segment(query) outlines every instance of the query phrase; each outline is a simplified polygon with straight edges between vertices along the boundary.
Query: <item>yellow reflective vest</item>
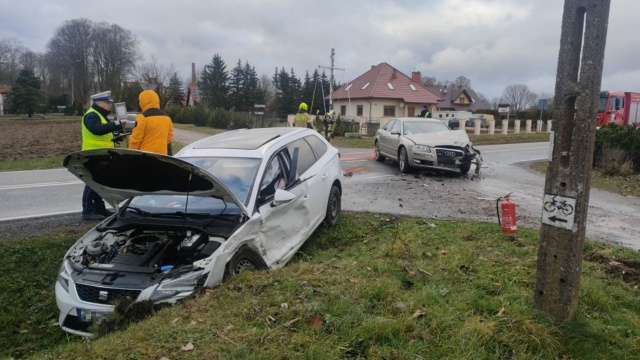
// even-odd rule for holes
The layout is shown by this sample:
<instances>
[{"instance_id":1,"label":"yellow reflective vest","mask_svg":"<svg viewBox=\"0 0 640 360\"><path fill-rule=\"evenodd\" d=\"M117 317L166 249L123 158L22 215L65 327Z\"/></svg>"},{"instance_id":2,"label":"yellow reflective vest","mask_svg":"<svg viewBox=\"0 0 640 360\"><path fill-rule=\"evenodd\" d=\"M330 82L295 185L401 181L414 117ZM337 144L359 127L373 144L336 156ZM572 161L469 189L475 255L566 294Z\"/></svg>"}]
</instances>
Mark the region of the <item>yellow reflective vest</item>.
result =
<instances>
[{"instance_id":1,"label":"yellow reflective vest","mask_svg":"<svg viewBox=\"0 0 640 360\"><path fill-rule=\"evenodd\" d=\"M107 124L108 121L102 116L99 112L92 108L90 108L85 114L82 119L82 146L81 150L86 150L102 148L109 148L114 147L114 143L112 141L112 134L108 133L104 135L96 135L90 132L86 126L84 120L87 115L92 112L96 113L100 119L102 124Z\"/></svg>"}]
</instances>

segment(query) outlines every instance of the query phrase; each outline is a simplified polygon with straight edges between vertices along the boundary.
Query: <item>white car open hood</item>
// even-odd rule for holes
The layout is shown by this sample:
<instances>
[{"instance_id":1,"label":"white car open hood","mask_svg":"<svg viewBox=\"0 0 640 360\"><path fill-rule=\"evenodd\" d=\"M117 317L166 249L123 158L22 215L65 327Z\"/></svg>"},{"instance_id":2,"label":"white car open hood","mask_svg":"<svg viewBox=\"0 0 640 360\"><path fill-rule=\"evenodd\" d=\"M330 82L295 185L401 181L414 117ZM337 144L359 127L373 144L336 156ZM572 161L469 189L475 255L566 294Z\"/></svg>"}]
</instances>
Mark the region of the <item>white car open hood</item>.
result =
<instances>
[{"instance_id":1,"label":"white car open hood","mask_svg":"<svg viewBox=\"0 0 640 360\"><path fill-rule=\"evenodd\" d=\"M199 167L178 158L142 151L126 149L102 148L71 153L65 157L63 164L67 169L99 194L106 201L115 208L123 201L132 197L149 194L210 196L234 203L248 215L245 206L219 181L212 175Z\"/></svg>"},{"instance_id":2,"label":"white car open hood","mask_svg":"<svg viewBox=\"0 0 640 360\"><path fill-rule=\"evenodd\" d=\"M452 130L454 131L449 131L433 133L423 133L407 135L404 136L417 144L422 145L436 146L445 144L459 146L463 147L470 143L470 140L465 130Z\"/></svg>"}]
</instances>

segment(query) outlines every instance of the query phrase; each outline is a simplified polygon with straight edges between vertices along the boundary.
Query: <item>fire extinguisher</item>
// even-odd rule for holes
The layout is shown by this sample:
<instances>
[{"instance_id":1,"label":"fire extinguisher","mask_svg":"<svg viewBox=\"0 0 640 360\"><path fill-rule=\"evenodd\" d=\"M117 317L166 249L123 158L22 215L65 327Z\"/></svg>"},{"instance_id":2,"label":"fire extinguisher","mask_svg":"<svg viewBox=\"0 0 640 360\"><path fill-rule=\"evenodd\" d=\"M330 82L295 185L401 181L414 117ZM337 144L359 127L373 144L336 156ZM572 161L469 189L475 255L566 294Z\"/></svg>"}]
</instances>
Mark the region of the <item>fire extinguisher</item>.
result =
<instances>
[{"instance_id":1,"label":"fire extinguisher","mask_svg":"<svg viewBox=\"0 0 640 360\"><path fill-rule=\"evenodd\" d=\"M513 234L517 233L517 229L515 207L515 203L509 199L512 193L506 195L497 199L496 204L496 208L498 217L499 225L501 223L502 231L507 234ZM503 201L500 203L501 199Z\"/></svg>"}]
</instances>

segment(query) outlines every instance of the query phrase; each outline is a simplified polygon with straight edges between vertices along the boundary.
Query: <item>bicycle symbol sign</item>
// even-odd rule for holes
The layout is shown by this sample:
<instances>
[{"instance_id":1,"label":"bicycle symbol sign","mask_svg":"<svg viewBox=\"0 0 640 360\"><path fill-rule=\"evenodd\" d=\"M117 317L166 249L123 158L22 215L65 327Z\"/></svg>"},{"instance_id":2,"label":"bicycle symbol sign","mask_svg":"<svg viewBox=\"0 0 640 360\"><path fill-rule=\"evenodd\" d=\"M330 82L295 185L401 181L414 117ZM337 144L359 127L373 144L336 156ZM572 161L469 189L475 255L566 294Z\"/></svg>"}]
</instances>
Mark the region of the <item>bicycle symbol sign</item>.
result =
<instances>
[{"instance_id":1,"label":"bicycle symbol sign","mask_svg":"<svg viewBox=\"0 0 640 360\"><path fill-rule=\"evenodd\" d=\"M543 201L542 223L553 226L571 230L575 220L575 207L576 199L549 194L545 194Z\"/></svg>"}]
</instances>

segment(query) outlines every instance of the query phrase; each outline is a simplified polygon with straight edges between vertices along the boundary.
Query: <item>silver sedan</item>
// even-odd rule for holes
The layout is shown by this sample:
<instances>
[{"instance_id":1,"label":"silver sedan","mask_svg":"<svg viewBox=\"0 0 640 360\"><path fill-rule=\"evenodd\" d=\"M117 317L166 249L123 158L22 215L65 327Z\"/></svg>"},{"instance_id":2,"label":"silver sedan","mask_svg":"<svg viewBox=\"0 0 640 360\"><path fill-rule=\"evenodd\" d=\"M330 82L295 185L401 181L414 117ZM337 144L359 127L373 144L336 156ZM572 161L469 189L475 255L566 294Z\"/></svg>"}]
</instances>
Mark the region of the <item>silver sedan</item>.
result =
<instances>
[{"instance_id":1,"label":"silver sedan","mask_svg":"<svg viewBox=\"0 0 640 360\"><path fill-rule=\"evenodd\" d=\"M414 169L428 169L458 172L464 174L468 173L472 164L476 164L475 173L479 173L482 161L480 151L474 148L465 130L452 130L440 120L434 119L408 117L410 118L393 118L382 128L377 131L375 142L375 152L376 160L381 162L388 158L397 161L401 172L406 173Z\"/></svg>"}]
</instances>

